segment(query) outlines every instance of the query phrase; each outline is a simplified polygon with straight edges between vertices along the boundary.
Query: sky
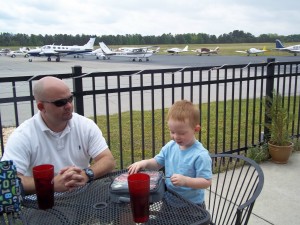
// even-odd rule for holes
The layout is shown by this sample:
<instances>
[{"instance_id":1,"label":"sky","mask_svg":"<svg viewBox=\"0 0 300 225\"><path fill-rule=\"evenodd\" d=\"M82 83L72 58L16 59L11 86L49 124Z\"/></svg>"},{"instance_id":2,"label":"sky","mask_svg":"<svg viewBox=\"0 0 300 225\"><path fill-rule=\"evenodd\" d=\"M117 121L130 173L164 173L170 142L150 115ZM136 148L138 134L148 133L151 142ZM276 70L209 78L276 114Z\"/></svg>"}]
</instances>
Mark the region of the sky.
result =
<instances>
[{"instance_id":1,"label":"sky","mask_svg":"<svg viewBox=\"0 0 300 225\"><path fill-rule=\"evenodd\" d=\"M283 35L300 34L299 24L300 24L300 0L289 0L282 2L271 0L63 0L59 1L47 0L0 0L0 33L47 35L61 34L76 35L114 35L141 34L142 36L153 35L158 36L164 34L204 33L218 36L222 34L227 34L235 30L240 30L251 33L255 36L262 34L274 34Z\"/></svg>"}]
</instances>

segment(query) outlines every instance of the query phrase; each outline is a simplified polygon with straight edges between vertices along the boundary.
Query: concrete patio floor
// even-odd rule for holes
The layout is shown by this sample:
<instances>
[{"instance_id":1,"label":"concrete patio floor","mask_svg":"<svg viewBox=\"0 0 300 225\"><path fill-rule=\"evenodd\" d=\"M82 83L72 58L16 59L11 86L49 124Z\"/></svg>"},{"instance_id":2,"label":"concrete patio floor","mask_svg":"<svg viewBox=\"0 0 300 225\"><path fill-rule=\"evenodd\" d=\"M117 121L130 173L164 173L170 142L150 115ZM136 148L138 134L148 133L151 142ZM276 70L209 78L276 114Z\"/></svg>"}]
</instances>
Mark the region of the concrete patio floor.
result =
<instances>
[{"instance_id":1,"label":"concrete patio floor","mask_svg":"<svg viewBox=\"0 0 300 225\"><path fill-rule=\"evenodd\" d=\"M295 225L300 224L300 157L300 153L298 150L297 152L293 152L287 164L276 164L271 161L261 163L260 165L264 173L265 180L263 189L255 204L248 225Z\"/></svg>"}]
</instances>

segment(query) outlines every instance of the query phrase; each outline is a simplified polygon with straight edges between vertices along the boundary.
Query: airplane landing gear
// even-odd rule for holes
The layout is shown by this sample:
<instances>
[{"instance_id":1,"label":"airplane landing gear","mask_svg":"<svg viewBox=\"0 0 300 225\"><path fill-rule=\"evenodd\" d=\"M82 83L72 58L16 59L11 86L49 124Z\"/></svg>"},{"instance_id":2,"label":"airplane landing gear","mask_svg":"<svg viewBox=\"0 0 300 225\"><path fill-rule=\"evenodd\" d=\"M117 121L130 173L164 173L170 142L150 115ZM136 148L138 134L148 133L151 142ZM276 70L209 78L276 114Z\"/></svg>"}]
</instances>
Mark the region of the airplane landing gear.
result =
<instances>
[{"instance_id":1,"label":"airplane landing gear","mask_svg":"<svg viewBox=\"0 0 300 225\"><path fill-rule=\"evenodd\" d=\"M56 62L60 62L60 57L57 57L56 60Z\"/></svg>"},{"instance_id":2,"label":"airplane landing gear","mask_svg":"<svg viewBox=\"0 0 300 225\"><path fill-rule=\"evenodd\" d=\"M30 62L32 62L32 59L30 58L27 60Z\"/></svg>"},{"instance_id":3,"label":"airplane landing gear","mask_svg":"<svg viewBox=\"0 0 300 225\"><path fill-rule=\"evenodd\" d=\"M142 62L142 59L139 59L139 62Z\"/></svg>"},{"instance_id":4,"label":"airplane landing gear","mask_svg":"<svg viewBox=\"0 0 300 225\"><path fill-rule=\"evenodd\" d=\"M49 63L51 61L51 57L48 57L47 60Z\"/></svg>"}]
</instances>

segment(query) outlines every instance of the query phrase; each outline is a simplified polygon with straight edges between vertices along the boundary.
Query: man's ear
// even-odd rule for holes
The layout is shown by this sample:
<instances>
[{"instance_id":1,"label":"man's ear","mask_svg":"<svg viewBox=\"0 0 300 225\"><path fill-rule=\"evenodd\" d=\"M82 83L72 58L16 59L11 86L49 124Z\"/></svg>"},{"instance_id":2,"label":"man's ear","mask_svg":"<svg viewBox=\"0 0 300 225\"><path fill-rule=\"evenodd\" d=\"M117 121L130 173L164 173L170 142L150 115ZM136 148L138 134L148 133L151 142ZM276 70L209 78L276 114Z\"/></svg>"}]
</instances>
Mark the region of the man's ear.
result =
<instances>
[{"instance_id":1,"label":"man's ear","mask_svg":"<svg viewBox=\"0 0 300 225\"><path fill-rule=\"evenodd\" d=\"M201 126L198 124L197 126L196 124L195 131L195 132L199 132L201 130Z\"/></svg>"},{"instance_id":2,"label":"man's ear","mask_svg":"<svg viewBox=\"0 0 300 225\"><path fill-rule=\"evenodd\" d=\"M44 109L44 105L43 102L38 102L37 104L37 108L41 111L45 110Z\"/></svg>"}]
</instances>

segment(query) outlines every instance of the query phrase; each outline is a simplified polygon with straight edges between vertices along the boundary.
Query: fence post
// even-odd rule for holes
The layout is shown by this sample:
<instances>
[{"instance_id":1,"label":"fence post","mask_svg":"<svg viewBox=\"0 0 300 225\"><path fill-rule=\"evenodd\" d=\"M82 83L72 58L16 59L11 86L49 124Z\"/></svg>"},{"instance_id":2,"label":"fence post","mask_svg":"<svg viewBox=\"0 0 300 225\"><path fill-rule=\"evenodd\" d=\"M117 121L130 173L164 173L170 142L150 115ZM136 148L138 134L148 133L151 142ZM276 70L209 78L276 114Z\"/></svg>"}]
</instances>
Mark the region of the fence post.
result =
<instances>
[{"instance_id":1,"label":"fence post","mask_svg":"<svg viewBox=\"0 0 300 225\"><path fill-rule=\"evenodd\" d=\"M83 92L82 77L78 77L81 75L82 75L82 67L78 65L74 65L76 66L72 67L73 83L74 104L74 111L81 115L84 115L84 111L83 96Z\"/></svg>"},{"instance_id":2,"label":"fence post","mask_svg":"<svg viewBox=\"0 0 300 225\"><path fill-rule=\"evenodd\" d=\"M264 99L268 99L268 98L272 100L273 98L274 80L275 67L274 62L275 62L275 58L269 58L267 59L268 65L267 63L266 89L266 98ZM266 111L271 107L270 103L272 102L268 101L265 101L265 124L269 124L272 122L270 117L268 115L267 117ZM269 128L264 125L264 141L267 142L270 138L270 132Z\"/></svg>"}]
</instances>

